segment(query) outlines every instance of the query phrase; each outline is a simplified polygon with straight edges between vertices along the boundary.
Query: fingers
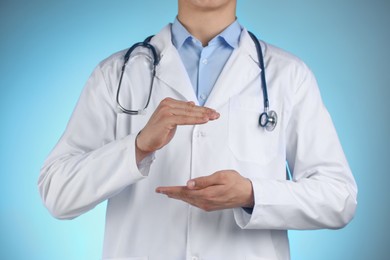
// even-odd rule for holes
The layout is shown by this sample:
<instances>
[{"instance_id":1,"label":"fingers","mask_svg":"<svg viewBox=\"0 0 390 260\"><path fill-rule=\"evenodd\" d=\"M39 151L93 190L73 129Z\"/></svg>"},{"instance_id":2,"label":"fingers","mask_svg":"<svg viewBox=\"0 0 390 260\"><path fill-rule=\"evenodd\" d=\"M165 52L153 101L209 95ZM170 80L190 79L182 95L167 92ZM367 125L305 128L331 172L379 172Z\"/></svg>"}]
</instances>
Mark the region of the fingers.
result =
<instances>
[{"instance_id":1,"label":"fingers","mask_svg":"<svg viewBox=\"0 0 390 260\"><path fill-rule=\"evenodd\" d=\"M164 194L171 198L181 200L206 211L210 211L224 209L240 207L254 207L254 197L252 185L250 180L242 176L237 172L233 170L223 170L215 173L209 176L196 178L189 181L186 186L158 187L155 192Z\"/></svg>"},{"instance_id":2,"label":"fingers","mask_svg":"<svg viewBox=\"0 0 390 260\"><path fill-rule=\"evenodd\" d=\"M199 177L188 181L187 184L187 188L190 189L202 189L206 188L210 186L216 185L220 185L225 183L226 175L223 171L221 171L212 174L208 176Z\"/></svg>"},{"instance_id":3,"label":"fingers","mask_svg":"<svg viewBox=\"0 0 390 260\"><path fill-rule=\"evenodd\" d=\"M163 186L165 187L160 187L156 188L156 192L159 193L166 195L171 198L179 199L188 201L189 200L198 198L204 196L204 191L198 190L191 190L189 189L185 186Z\"/></svg>"},{"instance_id":4,"label":"fingers","mask_svg":"<svg viewBox=\"0 0 390 260\"><path fill-rule=\"evenodd\" d=\"M183 201L191 205L206 211L212 211L227 208L231 208L232 206L226 204L223 198L226 196L219 196L223 192L223 188L218 186L213 186L205 189L197 190L191 190L184 186L174 186L170 187L160 187L156 189L156 192L163 194L169 197L169 198Z\"/></svg>"},{"instance_id":5,"label":"fingers","mask_svg":"<svg viewBox=\"0 0 390 260\"><path fill-rule=\"evenodd\" d=\"M216 190L191 190L184 186L172 186L170 187L158 187L156 190L157 193L160 193L165 195L172 199L180 200L185 202L191 205L202 209L206 211L210 211L219 209L220 207L213 202L211 198L213 198Z\"/></svg>"},{"instance_id":6,"label":"fingers","mask_svg":"<svg viewBox=\"0 0 390 260\"><path fill-rule=\"evenodd\" d=\"M202 124L210 121L208 120L213 120L218 119L220 115L215 110L206 107L196 106L193 101L188 102L176 100L169 98L165 98L160 104L158 109L163 116L169 118L170 122L176 125Z\"/></svg>"},{"instance_id":7,"label":"fingers","mask_svg":"<svg viewBox=\"0 0 390 260\"><path fill-rule=\"evenodd\" d=\"M185 186L167 186L163 187L157 187L156 190L157 193L160 193L168 195L168 194L173 193L178 194L182 192L185 188Z\"/></svg>"}]
</instances>

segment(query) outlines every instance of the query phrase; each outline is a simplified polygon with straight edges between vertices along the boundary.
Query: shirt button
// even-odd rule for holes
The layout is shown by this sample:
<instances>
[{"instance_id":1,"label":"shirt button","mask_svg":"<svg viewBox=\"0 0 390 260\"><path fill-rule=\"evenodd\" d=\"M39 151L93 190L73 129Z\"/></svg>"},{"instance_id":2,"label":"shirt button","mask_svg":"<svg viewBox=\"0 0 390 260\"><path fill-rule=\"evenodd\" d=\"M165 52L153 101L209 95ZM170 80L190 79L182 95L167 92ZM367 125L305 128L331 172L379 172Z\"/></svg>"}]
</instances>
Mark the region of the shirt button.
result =
<instances>
[{"instance_id":1,"label":"shirt button","mask_svg":"<svg viewBox=\"0 0 390 260\"><path fill-rule=\"evenodd\" d=\"M203 59L202 62L204 64L208 64L208 60L207 59Z\"/></svg>"},{"instance_id":2,"label":"shirt button","mask_svg":"<svg viewBox=\"0 0 390 260\"><path fill-rule=\"evenodd\" d=\"M201 94L200 97L201 100L206 100L207 96L206 94Z\"/></svg>"}]
</instances>

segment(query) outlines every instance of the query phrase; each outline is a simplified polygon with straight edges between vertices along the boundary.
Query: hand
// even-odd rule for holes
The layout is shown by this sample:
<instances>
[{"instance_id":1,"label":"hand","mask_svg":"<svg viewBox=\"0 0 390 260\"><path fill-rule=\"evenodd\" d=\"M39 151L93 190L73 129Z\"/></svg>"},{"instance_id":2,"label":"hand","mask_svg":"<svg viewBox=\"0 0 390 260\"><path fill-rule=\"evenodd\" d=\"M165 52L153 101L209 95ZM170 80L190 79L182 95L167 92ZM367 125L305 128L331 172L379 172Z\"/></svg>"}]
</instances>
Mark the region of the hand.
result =
<instances>
[{"instance_id":1,"label":"hand","mask_svg":"<svg viewBox=\"0 0 390 260\"><path fill-rule=\"evenodd\" d=\"M177 125L194 125L207 123L208 121L218 119L220 114L214 110L206 107L196 106L194 102L189 102L181 101L170 98L166 98L161 101L159 105L154 112L148 122L138 135L136 141L136 152L137 162L139 162L150 153L151 153L161 148L170 142L176 131Z\"/></svg>"},{"instance_id":2,"label":"hand","mask_svg":"<svg viewBox=\"0 0 390 260\"><path fill-rule=\"evenodd\" d=\"M252 184L250 180L242 176L237 172L233 170L225 170L223 171L219 171L209 176L201 177L193 179L187 182L187 186L158 187L156 190L157 193L161 193L166 195L170 198L181 200L206 211L212 211L230 208L245 207L254 207L254 201Z\"/></svg>"}]
</instances>

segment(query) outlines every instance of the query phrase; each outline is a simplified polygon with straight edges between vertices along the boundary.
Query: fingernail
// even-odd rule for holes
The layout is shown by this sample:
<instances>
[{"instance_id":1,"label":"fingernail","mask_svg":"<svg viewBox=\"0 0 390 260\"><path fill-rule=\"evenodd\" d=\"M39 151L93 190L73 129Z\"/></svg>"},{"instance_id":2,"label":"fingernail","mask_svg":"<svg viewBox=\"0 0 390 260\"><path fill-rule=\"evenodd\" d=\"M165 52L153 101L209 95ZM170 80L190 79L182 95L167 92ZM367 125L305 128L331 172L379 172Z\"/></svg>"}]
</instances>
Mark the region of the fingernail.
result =
<instances>
[{"instance_id":1,"label":"fingernail","mask_svg":"<svg viewBox=\"0 0 390 260\"><path fill-rule=\"evenodd\" d=\"M191 189L195 187L195 181L191 180L187 182L187 187Z\"/></svg>"}]
</instances>

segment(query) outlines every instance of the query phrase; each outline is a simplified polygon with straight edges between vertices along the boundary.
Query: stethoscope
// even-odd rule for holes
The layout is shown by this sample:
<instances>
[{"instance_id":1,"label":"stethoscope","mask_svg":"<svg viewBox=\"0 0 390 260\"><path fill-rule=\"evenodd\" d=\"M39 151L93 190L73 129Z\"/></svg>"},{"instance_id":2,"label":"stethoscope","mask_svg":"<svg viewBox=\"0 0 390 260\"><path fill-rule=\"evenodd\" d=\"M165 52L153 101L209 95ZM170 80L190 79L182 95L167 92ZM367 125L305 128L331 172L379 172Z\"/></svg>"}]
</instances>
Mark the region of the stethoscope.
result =
<instances>
[{"instance_id":1,"label":"stethoscope","mask_svg":"<svg viewBox=\"0 0 390 260\"><path fill-rule=\"evenodd\" d=\"M149 104L153 88L153 84L156 71L156 67L159 63L159 59L156 50L153 45L150 44L150 41L153 36L150 36L142 42L135 43L126 53L124 57L124 62L121 71L116 98L117 105L119 110L124 113L131 115L138 115L143 113ZM152 65L151 72L152 77L149 90L149 94L145 105L143 109L137 110L133 110L127 109L123 106L121 104L119 100L122 81L126 66L133 51L138 47L142 47L147 49L152 53L151 61ZM261 70L261 82L263 94L263 100L264 108L263 112L259 115L259 125L264 128L268 131L273 131L277 124L278 116L277 118L277 114L274 110L269 111L269 104L267 88L265 74L265 70L264 59L262 49L260 44L256 37L252 32L248 32L254 43L255 44L259 62L259 66Z\"/></svg>"}]
</instances>

